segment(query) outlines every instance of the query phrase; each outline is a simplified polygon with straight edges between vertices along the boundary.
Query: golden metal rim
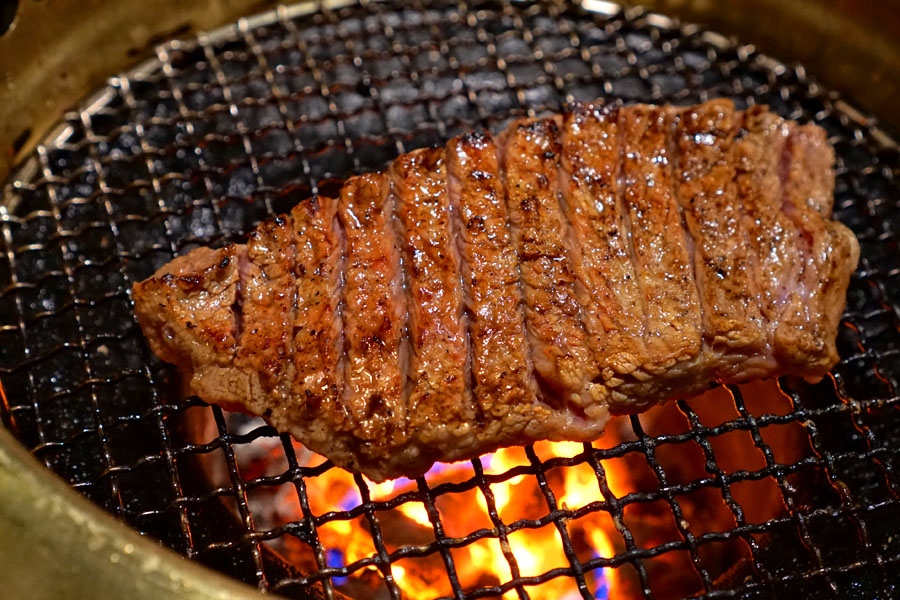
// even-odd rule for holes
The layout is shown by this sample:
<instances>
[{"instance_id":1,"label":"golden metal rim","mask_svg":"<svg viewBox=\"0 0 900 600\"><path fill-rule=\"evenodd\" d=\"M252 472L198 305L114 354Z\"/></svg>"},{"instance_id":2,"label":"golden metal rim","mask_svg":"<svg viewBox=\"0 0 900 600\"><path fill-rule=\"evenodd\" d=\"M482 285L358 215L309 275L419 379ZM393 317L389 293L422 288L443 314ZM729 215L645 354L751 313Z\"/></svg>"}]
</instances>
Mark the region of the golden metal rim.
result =
<instances>
[{"instance_id":1,"label":"golden metal rim","mask_svg":"<svg viewBox=\"0 0 900 600\"><path fill-rule=\"evenodd\" d=\"M91 597L96 599L129 598L136 600L167 598L205 600L248 600L261 597L257 591L248 586L182 557L170 550L154 543L123 524L68 486L21 446L9 432L0 427L0 564L0 587L5 597L32 598L78 598Z\"/></svg>"}]
</instances>

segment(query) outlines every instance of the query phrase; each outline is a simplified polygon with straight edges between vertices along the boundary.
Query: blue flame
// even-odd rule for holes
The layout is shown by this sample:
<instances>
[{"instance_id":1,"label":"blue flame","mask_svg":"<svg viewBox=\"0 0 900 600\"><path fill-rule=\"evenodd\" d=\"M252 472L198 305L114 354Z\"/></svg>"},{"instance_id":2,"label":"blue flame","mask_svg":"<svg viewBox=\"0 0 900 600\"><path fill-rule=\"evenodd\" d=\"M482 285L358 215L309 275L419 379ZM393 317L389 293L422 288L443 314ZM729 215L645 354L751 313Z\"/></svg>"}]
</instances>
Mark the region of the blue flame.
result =
<instances>
[{"instance_id":1,"label":"blue flame","mask_svg":"<svg viewBox=\"0 0 900 600\"><path fill-rule=\"evenodd\" d=\"M594 576L596 587L594 591L594 597L598 600L606 600L609 598L610 590L608 574L609 568L607 567L595 572L595 576Z\"/></svg>"},{"instance_id":2,"label":"blue flame","mask_svg":"<svg viewBox=\"0 0 900 600\"><path fill-rule=\"evenodd\" d=\"M411 488L415 481L409 479L405 477L401 477L395 480L393 489L395 493L398 490L405 490ZM427 472L431 474L431 471Z\"/></svg>"},{"instance_id":3,"label":"blue flame","mask_svg":"<svg viewBox=\"0 0 900 600\"><path fill-rule=\"evenodd\" d=\"M604 567L595 570L592 572L595 584L594 597L597 600L608 600L611 591L609 583L612 571L612 567ZM595 550L593 553L594 558L602 558L600 554Z\"/></svg>"},{"instance_id":4,"label":"blue flame","mask_svg":"<svg viewBox=\"0 0 900 600\"><path fill-rule=\"evenodd\" d=\"M338 503L338 508L343 511L348 511L362 504L362 500L358 489L354 488L350 488L342 499Z\"/></svg>"},{"instance_id":5,"label":"blue flame","mask_svg":"<svg viewBox=\"0 0 900 600\"><path fill-rule=\"evenodd\" d=\"M448 464L439 462L435 462L432 466L426 473L426 478L434 476L445 470L448 466Z\"/></svg>"},{"instance_id":6,"label":"blue flame","mask_svg":"<svg viewBox=\"0 0 900 600\"><path fill-rule=\"evenodd\" d=\"M343 552L337 549L327 549L325 553L326 555L326 562L327 566L335 568L342 568L346 566L344 558ZM349 576L334 576L331 578L334 585L338 587L345 585L348 582Z\"/></svg>"}]
</instances>

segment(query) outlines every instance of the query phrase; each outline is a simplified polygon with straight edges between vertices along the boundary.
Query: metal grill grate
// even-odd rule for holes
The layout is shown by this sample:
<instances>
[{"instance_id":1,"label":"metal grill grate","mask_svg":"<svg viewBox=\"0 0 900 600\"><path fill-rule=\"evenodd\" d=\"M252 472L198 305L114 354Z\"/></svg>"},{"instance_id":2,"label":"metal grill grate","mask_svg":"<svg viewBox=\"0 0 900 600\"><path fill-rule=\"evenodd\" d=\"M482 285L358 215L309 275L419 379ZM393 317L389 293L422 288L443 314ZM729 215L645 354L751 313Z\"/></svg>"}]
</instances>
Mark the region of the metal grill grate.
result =
<instances>
[{"instance_id":1,"label":"metal grill grate","mask_svg":"<svg viewBox=\"0 0 900 600\"><path fill-rule=\"evenodd\" d=\"M585 0L583 5L497 2L446 4L427 0L322 6L309 3L283 8L207 35L160 45L155 58L116 78L73 111L6 185L0 210L0 366L4 423L37 457L99 505L166 545L266 590L297 597L349 589L346 578L376 569L384 597L399 598L398 561L439 559L452 598L530 597L548 581L570 577L573 597L593 598L603 569L629 570L640 595L663 598L671 595L654 577L656 561L682 554L697 597L896 597L900 592L900 498L898 490L900 343L900 193L897 146L875 124L803 74L720 37L654 14L621 11L611 3ZM653 431L642 417L626 420L623 442L611 448L585 445L563 457L543 457L539 448L526 448L524 463L495 473L488 459L476 460L451 482L430 473L389 499L373 499L371 484L355 476L355 505L318 511L307 489L333 469L259 422L236 418L181 394L174 371L149 353L131 312L130 285L189 248L239 239L259 221L316 192L332 193L347 175L383 167L395 155L477 127L497 129L513 118L555 112L564 101L604 97L685 105L718 96L732 97L739 106L763 102L785 117L816 122L828 130L838 155L836 215L856 232L863 250L839 336L842 363L819 385L780 381L781 411L758 410L752 388L718 390L732 416L710 425L690 401L673 405L686 427L674 433ZM566 563L531 574L509 542L518 532L555 527ZM468 586L459 579L459 551L482 542L499 544L510 576ZM357 519L370 534L372 552L347 566L321 538L324 527ZM449 495L469 493L483 497L489 524L464 535L453 535L439 504ZM410 502L423 504L431 530L425 541L393 548L387 522L393 509ZM505 521L495 496L498 485L520 478L533 482L543 503L539 514ZM726 530L697 532L685 517L692 493L715 493L734 520ZM587 552L571 523L605 512L620 536L614 557ZM756 523L734 490L758 481L775 481L784 514ZM554 485L563 471L586 467L596 480L596 497L582 506L562 505ZM614 461L643 461L655 485L616 497L609 485L606 467ZM672 513L675 537L650 545L635 528L635 509L659 504ZM256 500L288 488L300 516L272 525ZM729 436L746 436L763 461L734 467L717 445ZM678 447L696 448L704 474L684 482L664 459ZM810 451L787 462L768 440L779 427L795 427ZM746 554L728 573L712 565L710 554L726 543L738 543ZM312 557L300 568L287 564L276 552L289 541ZM255 470L250 448L265 447L269 465Z\"/></svg>"}]
</instances>

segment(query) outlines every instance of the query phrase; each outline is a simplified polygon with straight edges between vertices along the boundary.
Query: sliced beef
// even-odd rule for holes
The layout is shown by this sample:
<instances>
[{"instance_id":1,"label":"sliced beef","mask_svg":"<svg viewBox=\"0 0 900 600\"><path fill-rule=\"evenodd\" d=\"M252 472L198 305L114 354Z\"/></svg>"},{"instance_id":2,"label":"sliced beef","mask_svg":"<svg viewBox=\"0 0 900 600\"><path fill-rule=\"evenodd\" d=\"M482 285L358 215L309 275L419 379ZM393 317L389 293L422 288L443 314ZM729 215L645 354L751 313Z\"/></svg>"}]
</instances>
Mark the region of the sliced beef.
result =
<instances>
[{"instance_id":1,"label":"sliced beef","mask_svg":"<svg viewBox=\"0 0 900 600\"><path fill-rule=\"evenodd\" d=\"M417 432L417 439L425 447L453 444L469 446L474 443L476 413L472 391L468 385L471 368L468 357L467 323L461 279L459 250L453 237L448 234L453 216L447 191L447 174L443 148L417 150L397 158L389 172L397 204L401 237L405 240L404 261L409 291L409 324L410 354L408 415L410 430Z\"/></svg>"},{"instance_id":2,"label":"sliced beef","mask_svg":"<svg viewBox=\"0 0 900 600\"><path fill-rule=\"evenodd\" d=\"M563 116L562 134L561 185L567 217L572 227L576 250L571 254L572 266L582 291L585 324L590 348L600 374L597 380L609 390L611 404L628 403L630 395L617 389L624 383L649 378L642 368L648 363L648 353L644 342L646 330L643 303L635 272L633 255L619 183L622 155L618 107L607 105L575 104Z\"/></svg>"},{"instance_id":3,"label":"sliced beef","mask_svg":"<svg viewBox=\"0 0 900 600\"><path fill-rule=\"evenodd\" d=\"M728 101L714 101L688 108L577 104L560 116L514 122L496 144L487 132L457 136L444 148L418 150L399 158L388 171L348 179L338 199L314 197L257 227L245 245L195 249L134 286L135 311L153 352L182 369L194 393L209 402L259 415L338 464L376 479L423 474L435 460L470 459L500 447L544 439L589 441L600 436L610 413L634 413L670 397L697 394L716 380L731 383L786 373L819 380L837 362L835 339L847 287L860 253L857 241L844 226L830 219L834 156L821 129L787 122L757 106L740 113Z\"/></svg>"},{"instance_id":4,"label":"sliced beef","mask_svg":"<svg viewBox=\"0 0 900 600\"><path fill-rule=\"evenodd\" d=\"M681 208L674 195L673 156L668 140L673 121L678 115L678 109L639 105L620 112L619 124L623 158L621 175L624 215L627 220L634 251L634 267L646 322L645 338L646 358L642 368L654 378L641 384L641 394L631 394L649 403L661 400L675 390L709 379L708 362L702 354L702 313Z\"/></svg>"},{"instance_id":5,"label":"sliced beef","mask_svg":"<svg viewBox=\"0 0 900 600\"><path fill-rule=\"evenodd\" d=\"M293 325L297 294L293 275L295 259L294 232L290 218L277 217L263 223L251 233L247 246L246 276L241 293L241 330L235 361L236 367L260 374L260 380L266 391L271 391L279 384L285 365L290 365L293 347Z\"/></svg>"},{"instance_id":6,"label":"sliced beef","mask_svg":"<svg viewBox=\"0 0 900 600\"><path fill-rule=\"evenodd\" d=\"M814 168L831 170L834 159L833 151L824 141L824 132L811 126L799 126L793 123L782 157L781 171L783 180L782 209L797 229L796 245L806 254L796 284L807 301L802 307L792 306L782 318L791 325L789 338L780 340L780 346L786 349L783 360L792 367L798 367L819 377L823 376L838 359L834 340L850 275L855 268L859 253L858 243L852 233L844 226L824 217L831 212L834 179L808 170Z\"/></svg>"},{"instance_id":7,"label":"sliced beef","mask_svg":"<svg viewBox=\"0 0 900 600\"><path fill-rule=\"evenodd\" d=\"M243 331L245 292L251 274L246 245L229 245L219 249L199 248L166 264L151 277L135 286L135 310L152 350L163 359L178 366L186 375L190 389L201 398L229 409L263 414L272 402L264 374L255 368L245 369L236 367L235 361Z\"/></svg>"},{"instance_id":8,"label":"sliced beef","mask_svg":"<svg viewBox=\"0 0 900 600\"><path fill-rule=\"evenodd\" d=\"M135 311L152 351L163 360L190 371L196 366L211 365L227 366L233 363L239 333L238 322L240 277L239 262L246 262L246 246L229 245L218 249L200 247L186 255L177 257L162 267L151 277L137 284L135 290Z\"/></svg>"},{"instance_id":9,"label":"sliced beef","mask_svg":"<svg viewBox=\"0 0 900 600\"><path fill-rule=\"evenodd\" d=\"M603 403L600 388L591 382L599 373L588 349L582 319L581 304L576 296L576 279L570 258L570 248L575 245L571 229L560 205L559 158L560 151L559 128L554 119L544 119L514 123L504 134L499 144L502 150L504 183L513 245L518 254L525 308L526 328L534 368L539 381L546 390L545 397L574 405L589 413L594 406L602 407Z\"/></svg>"},{"instance_id":10,"label":"sliced beef","mask_svg":"<svg viewBox=\"0 0 900 600\"><path fill-rule=\"evenodd\" d=\"M805 325L805 317L799 321L782 318L789 313L804 315L809 296L802 287L797 285L806 255L799 243L797 228L793 222L782 210L782 193L781 168L782 156L789 133L789 127L782 119L759 106L748 109L743 115L741 127L735 139L734 146L737 192L742 201L742 217L752 252L757 256L757 269L760 294L760 309L766 328L768 353L760 353L761 360L757 362L762 374L768 374L791 352L795 345L793 338L802 332Z\"/></svg>"},{"instance_id":11,"label":"sliced beef","mask_svg":"<svg viewBox=\"0 0 900 600\"><path fill-rule=\"evenodd\" d=\"M715 377L725 380L732 380L740 375L745 360L764 350L767 339L763 326L760 304L756 255L752 252L742 217L735 178L733 143L738 117L731 102L717 99L679 112L674 128L673 151L677 154L674 189L683 211L686 228L692 248L695 277L703 310L703 326L710 366Z\"/></svg>"},{"instance_id":12,"label":"sliced beef","mask_svg":"<svg viewBox=\"0 0 900 600\"><path fill-rule=\"evenodd\" d=\"M473 398L472 435L460 428L462 435L452 443L434 445L423 437L429 430L427 426L415 434L423 455L431 455L447 461L472 458L504 446L528 443L541 439L593 440L601 433L607 419L605 406L593 407L594 416L588 418L582 410L571 410L562 399L542 393L535 376L525 325L521 275L518 256L513 245L497 146L487 133L459 136L449 142L441 159L421 163L424 169L445 169L450 218L444 233L459 260L459 280L459 286L465 309L460 322L465 326L468 354L465 370L467 392L463 398ZM446 414L441 414L441 422L447 422Z\"/></svg>"},{"instance_id":13,"label":"sliced beef","mask_svg":"<svg viewBox=\"0 0 900 600\"><path fill-rule=\"evenodd\" d=\"M407 358L403 352L407 321L407 309L403 284L399 245L393 224L393 202L388 178L381 174L370 174L352 178L342 188L338 210L339 219L346 238L347 263L344 277L343 312L346 383L343 390L343 402L354 424L356 435L378 453L385 452L386 459L396 446L402 446L408 437L406 376Z\"/></svg>"},{"instance_id":14,"label":"sliced beef","mask_svg":"<svg viewBox=\"0 0 900 600\"><path fill-rule=\"evenodd\" d=\"M282 400L272 410L269 419L280 430L289 431L315 451L326 455L339 464L349 464L359 468L351 440L353 424L342 400L344 385L344 327L341 313L342 285L346 263L345 241L337 219L338 200L330 197L314 196L294 206L290 214L295 236L295 259L294 280L297 304L293 321L294 351L290 359L292 371L289 381L283 382Z\"/></svg>"},{"instance_id":15,"label":"sliced beef","mask_svg":"<svg viewBox=\"0 0 900 600\"><path fill-rule=\"evenodd\" d=\"M483 132L455 137L446 148L450 203L459 223L457 240L460 250L464 289L469 317L469 336L471 341L473 393L480 409L479 438L486 447L496 447L512 440L538 439L541 435L560 440L574 435L569 410L555 410L540 400L525 332L518 256L511 241L496 145L489 134ZM548 402L558 404L555 398L547 398Z\"/></svg>"}]
</instances>

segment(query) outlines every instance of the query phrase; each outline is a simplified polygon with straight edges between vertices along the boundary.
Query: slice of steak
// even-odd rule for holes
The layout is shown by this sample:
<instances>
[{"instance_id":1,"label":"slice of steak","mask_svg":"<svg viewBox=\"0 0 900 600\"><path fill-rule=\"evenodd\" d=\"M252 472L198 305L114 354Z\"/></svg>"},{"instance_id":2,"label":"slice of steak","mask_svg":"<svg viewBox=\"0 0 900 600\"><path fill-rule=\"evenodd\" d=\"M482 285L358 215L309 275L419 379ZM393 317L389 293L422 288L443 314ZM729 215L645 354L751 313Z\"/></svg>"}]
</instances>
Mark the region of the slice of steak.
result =
<instances>
[{"instance_id":1,"label":"slice of steak","mask_svg":"<svg viewBox=\"0 0 900 600\"><path fill-rule=\"evenodd\" d=\"M794 224L798 232L796 244L805 254L797 284L808 300L803 307L791 307L782 320L792 325L790 338L779 340L780 346L787 349L783 357L789 368L798 368L811 380L819 379L837 362L838 358L835 342L836 331L842 310L842 299L858 258L858 244L849 230L825 217L831 210L833 178L808 171L809 165L815 165L830 172L834 161L833 149L823 142L824 132L811 130L811 126L799 126L793 123L782 157L781 171L783 180L782 211ZM835 289L844 290L839 294L834 294Z\"/></svg>"},{"instance_id":2,"label":"slice of steak","mask_svg":"<svg viewBox=\"0 0 900 600\"><path fill-rule=\"evenodd\" d=\"M241 410L261 414L266 408L268 398L253 395L253 391L262 389L259 373L248 373L233 365L241 334L242 304L242 279L246 280L248 263L246 246L229 245L219 249L199 248L166 264L152 276L134 285L135 312L151 348L157 356L185 371L190 391L208 401L233 410Z\"/></svg>"},{"instance_id":3,"label":"slice of steak","mask_svg":"<svg viewBox=\"0 0 900 600\"><path fill-rule=\"evenodd\" d=\"M346 377L343 400L353 422L355 434L376 452L385 452L385 457L390 458L393 447L402 446L408 437L407 419L406 376L407 360L402 351L406 330L407 307L403 289L399 246L393 225L393 203L387 178L381 174L370 174L351 178L343 185L338 210L339 219L346 238L347 263L345 273L343 319L346 360L344 364Z\"/></svg>"},{"instance_id":4,"label":"slice of steak","mask_svg":"<svg viewBox=\"0 0 900 600\"><path fill-rule=\"evenodd\" d=\"M294 231L290 218L276 217L264 222L251 233L247 246L247 276L240 295L243 300L241 332L235 360L236 367L260 374L260 381L265 388L252 395L261 395L276 389L284 372L284 366L291 363L293 344L293 324L296 307L297 291L294 279L295 259Z\"/></svg>"},{"instance_id":5,"label":"slice of steak","mask_svg":"<svg viewBox=\"0 0 900 600\"><path fill-rule=\"evenodd\" d=\"M468 323L471 344L473 393L480 410L480 416L487 430L480 437L502 436L500 423L514 413L520 414L525 421L517 424L519 434L534 418L530 411L537 401L537 387L533 376L524 329L519 282L518 260L510 240L494 142L486 132L462 135L450 141L446 149L449 197L454 216L459 222L457 242L461 259L463 290L469 316Z\"/></svg>"},{"instance_id":6,"label":"slice of steak","mask_svg":"<svg viewBox=\"0 0 900 600\"><path fill-rule=\"evenodd\" d=\"M508 219L499 171L497 148L488 133L480 132L454 138L447 146L447 164L450 201L459 224L458 242L462 261L463 283L469 317L474 395L480 407L479 439L484 452L505 445L540 439L589 439L598 435L606 421L605 412L589 422L563 407L551 408L542 400L534 375L525 333L518 259L508 231ZM473 449L465 449L466 454L449 449L451 459L467 457ZM559 404L550 397L545 401Z\"/></svg>"},{"instance_id":7,"label":"slice of steak","mask_svg":"<svg viewBox=\"0 0 900 600\"><path fill-rule=\"evenodd\" d=\"M742 218L735 180L733 144L737 116L731 101L715 100L682 111L677 118L673 133L673 150L676 161L675 192L682 208L692 250L695 275L703 314L703 325L712 371L717 378L733 381L741 375L746 358L765 351L767 339L760 310L756 255L752 253Z\"/></svg>"},{"instance_id":8,"label":"slice of steak","mask_svg":"<svg viewBox=\"0 0 900 600\"><path fill-rule=\"evenodd\" d=\"M783 320L786 313L805 314L808 297L804 287L797 285L806 255L798 245L798 231L792 220L782 211L782 185L780 173L782 157L789 132L787 124L779 117L760 106L753 106L743 113L741 127L735 139L734 148L737 193L741 201L743 224L747 231L751 250L755 254L760 292L760 308L766 327L768 352L759 356L765 359L757 362L761 377L774 372L796 344L791 340L805 329L805 321Z\"/></svg>"},{"instance_id":9,"label":"slice of steak","mask_svg":"<svg viewBox=\"0 0 900 600\"><path fill-rule=\"evenodd\" d=\"M738 114L722 100L687 109L577 105L561 117L515 123L502 140L505 154L501 171L497 147L486 133L460 136L443 149L418 151L401 157L388 173L350 178L338 199L314 198L259 226L246 245L195 249L133 287L136 315L154 353L183 370L193 393L210 402L257 415L343 466L377 479L424 474L433 461L472 458L496 448L543 439L590 441L600 436L610 412L634 413L668 397L697 394L715 378L726 383L785 373L818 379L837 361L834 342L847 286L859 254L858 243L846 227L830 220L833 156L820 130L783 121L759 107Z\"/></svg>"},{"instance_id":10,"label":"slice of steak","mask_svg":"<svg viewBox=\"0 0 900 600\"><path fill-rule=\"evenodd\" d=\"M353 446L352 423L342 401L344 382L343 318L341 314L342 284L345 267L345 241L337 219L338 199L314 196L296 205L290 213L295 236L295 279L297 304L292 325L294 335L291 380L284 388L284 401L274 407L269 421L279 429L291 431L314 451L324 454L340 465L358 469L360 465L355 453L348 450Z\"/></svg>"},{"instance_id":11,"label":"slice of steak","mask_svg":"<svg viewBox=\"0 0 900 600\"><path fill-rule=\"evenodd\" d=\"M469 375L467 325L461 281L459 249L449 233L452 216L447 188L447 177L443 148L418 150L398 157L389 172L397 204L397 212L405 245L403 254L409 290L409 337L411 345L409 380L409 426L423 446L439 447L449 444L469 446L474 443L476 413L472 393L467 384Z\"/></svg>"},{"instance_id":12,"label":"slice of steak","mask_svg":"<svg viewBox=\"0 0 900 600\"><path fill-rule=\"evenodd\" d=\"M560 177L567 219L571 223L577 251L572 253L573 269L578 280L584 307L584 319L589 345L600 372L598 381L609 388L611 409L616 411L618 402L626 410L632 395L617 389L625 382L650 378L643 370L649 359L644 341L646 329L642 298L634 270L633 251L624 217L619 180L622 151L618 122L618 108L608 105L574 104L563 114L561 170Z\"/></svg>"},{"instance_id":13,"label":"slice of steak","mask_svg":"<svg viewBox=\"0 0 900 600\"><path fill-rule=\"evenodd\" d=\"M586 342L586 336L582 322L581 305L576 295L576 277L571 266L570 249L575 245L569 225L560 207L559 170L559 125L552 119L514 122L504 133L498 142L502 157L503 176L513 244L518 254L525 305L526 329L532 359L538 380L548 397L556 396L588 413L594 410L606 410L605 403L599 394L602 390L591 381L599 373Z\"/></svg>"},{"instance_id":14,"label":"slice of steak","mask_svg":"<svg viewBox=\"0 0 900 600\"><path fill-rule=\"evenodd\" d=\"M624 214L629 223L635 258L635 270L646 317L645 339L647 358L643 368L663 386L658 392L647 385L641 394L645 401L659 401L689 381L707 380L709 376L707 361L701 356L703 325L700 305L690 252L687 245L681 209L673 193L672 159L667 141L677 109L640 105L620 109L619 122L623 149L622 182Z\"/></svg>"},{"instance_id":15,"label":"slice of steak","mask_svg":"<svg viewBox=\"0 0 900 600\"><path fill-rule=\"evenodd\" d=\"M814 255L819 276L809 294L818 300L818 310L816 315L821 323L820 335L825 340L824 353L830 358L831 364L827 362L820 366L823 375L838 359L833 342L843 310L844 298L850 277L856 268L859 257L859 244L852 232L840 222L831 220L835 180L833 166L835 161L834 150L828 142L825 130L813 125L798 126L793 124L789 144L791 148L790 167L791 177L802 176L805 183L802 187L809 190L806 196L807 206L821 216L828 238L814 246ZM804 211L812 221L812 215Z\"/></svg>"}]
</instances>

